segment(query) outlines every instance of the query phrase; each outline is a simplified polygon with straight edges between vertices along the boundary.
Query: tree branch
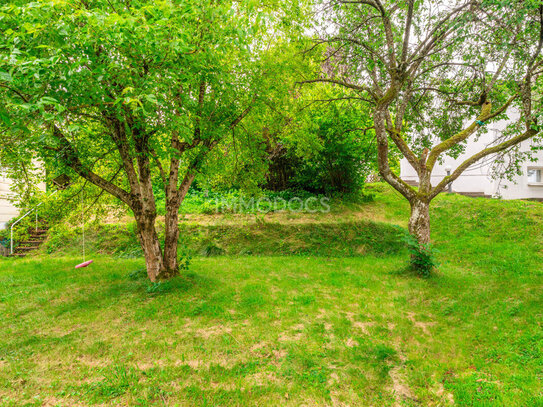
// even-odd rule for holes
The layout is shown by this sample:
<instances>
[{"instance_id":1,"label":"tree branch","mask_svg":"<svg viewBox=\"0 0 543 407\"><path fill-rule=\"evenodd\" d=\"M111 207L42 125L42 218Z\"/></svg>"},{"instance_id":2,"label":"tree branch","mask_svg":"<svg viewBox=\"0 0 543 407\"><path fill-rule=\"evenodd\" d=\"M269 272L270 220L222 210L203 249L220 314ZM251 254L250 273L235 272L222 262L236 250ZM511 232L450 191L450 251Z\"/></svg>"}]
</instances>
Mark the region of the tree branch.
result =
<instances>
[{"instance_id":1,"label":"tree branch","mask_svg":"<svg viewBox=\"0 0 543 407\"><path fill-rule=\"evenodd\" d=\"M26 103L30 102L29 101L29 99L23 94L17 90L3 83L0 83L0 87L1 87L5 88L14 93L18 96Z\"/></svg>"},{"instance_id":2,"label":"tree branch","mask_svg":"<svg viewBox=\"0 0 543 407\"><path fill-rule=\"evenodd\" d=\"M365 86L357 85L342 81L333 79L325 78L320 78L318 79L306 80L297 82L298 84L315 83L319 82L336 84L347 88L352 89L359 91L363 91L368 93L373 97L371 98L377 99L372 90Z\"/></svg>"},{"instance_id":3,"label":"tree branch","mask_svg":"<svg viewBox=\"0 0 543 407\"><path fill-rule=\"evenodd\" d=\"M503 105L493 113L490 113L491 107L491 103L487 101L483 104L480 115L468 127L446 140L440 143L430 151L426 165L429 171L431 171L437 159L441 153L451 148L455 145L463 141L472 135L481 125L480 123L490 120L495 117L504 112L518 95L519 94L515 94Z\"/></svg>"},{"instance_id":4,"label":"tree branch","mask_svg":"<svg viewBox=\"0 0 543 407\"><path fill-rule=\"evenodd\" d=\"M99 176L91 170L85 167L81 161L76 151L69 141L62 132L56 125L53 125L53 135L58 139L62 146L62 151L64 158L66 164L82 177L100 188L105 190L112 195L116 197L132 208L134 203L130 194L116 185Z\"/></svg>"},{"instance_id":5,"label":"tree branch","mask_svg":"<svg viewBox=\"0 0 543 407\"><path fill-rule=\"evenodd\" d=\"M432 199L445 189L447 185L457 179L466 169L479 160L489 155L503 151L513 146L538 134L538 130L529 129L523 133L512 138L495 146L487 148L467 159L449 176L444 177L442 181L434 188L432 190L430 194L430 199Z\"/></svg>"},{"instance_id":6,"label":"tree branch","mask_svg":"<svg viewBox=\"0 0 543 407\"><path fill-rule=\"evenodd\" d=\"M414 4L414 0L409 0L408 9L404 31L404 38L401 55L401 61L402 65L406 63L407 57L412 21Z\"/></svg>"}]
</instances>

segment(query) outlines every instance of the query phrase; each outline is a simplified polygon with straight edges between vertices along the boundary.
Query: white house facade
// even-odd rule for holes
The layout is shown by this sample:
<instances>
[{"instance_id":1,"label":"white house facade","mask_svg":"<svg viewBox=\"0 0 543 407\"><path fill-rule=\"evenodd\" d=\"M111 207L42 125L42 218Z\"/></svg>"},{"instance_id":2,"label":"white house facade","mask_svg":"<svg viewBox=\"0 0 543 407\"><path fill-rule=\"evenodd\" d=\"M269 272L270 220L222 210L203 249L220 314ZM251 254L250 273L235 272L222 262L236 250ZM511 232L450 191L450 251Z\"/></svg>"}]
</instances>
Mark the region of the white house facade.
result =
<instances>
[{"instance_id":1,"label":"white house facade","mask_svg":"<svg viewBox=\"0 0 543 407\"><path fill-rule=\"evenodd\" d=\"M12 193L11 188L13 181L3 173L0 166L0 230L5 229L7 224L10 220L19 216L20 215L20 211L12 202L10 198L13 197L13 191ZM45 192L46 186L45 182L41 182L38 186L38 188Z\"/></svg>"},{"instance_id":2,"label":"white house facade","mask_svg":"<svg viewBox=\"0 0 543 407\"><path fill-rule=\"evenodd\" d=\"M17 208L10 202L9 198L12 193L10 189L11 184L11 180L0 173L0 229L4 229L8 221L14 217L18 216L19 212Z\"/></svg>"},{"instance_id":3,"label":"white house facade","mask_svg":"<svg viewBox=\"0 0 543 407\"><path fill-rule=\"evenodd\" d=\"M490 155L469 167L459 178L452 183L452 191L477 196L483 196L506 199L532 199L543 200L543 151L537 151L532 154L534 161L528 160L521 163L521 175L515 175L512 182L506 179L495 179L494 174L496 155ZM452 172L466 159L487 147L493 145L506 126L506 122L498 122L489 125L488 130L485 134L477 135L472 135L468 141L465 152L456 159L445 156L441 162L436 163L432 175L432 185L436 185L447 175L448 171ZM406 159L402 159L400 164L401 178L411 185L418 185L419 180L416 172ZM532 140L526 140L520 146L520 151L529 151L536 142Z\"/></svg>"}]
</instances>

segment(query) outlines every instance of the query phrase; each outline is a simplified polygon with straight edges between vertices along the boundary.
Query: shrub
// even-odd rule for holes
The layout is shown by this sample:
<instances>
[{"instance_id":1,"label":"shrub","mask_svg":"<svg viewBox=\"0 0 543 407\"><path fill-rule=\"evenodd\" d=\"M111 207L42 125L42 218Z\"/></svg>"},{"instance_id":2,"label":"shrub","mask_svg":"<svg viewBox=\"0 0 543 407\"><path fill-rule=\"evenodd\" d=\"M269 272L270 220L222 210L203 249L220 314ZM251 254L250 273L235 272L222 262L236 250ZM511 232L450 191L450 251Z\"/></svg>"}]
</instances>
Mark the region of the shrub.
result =
<instances>
[{"instance_id":1,"label":"shrub","mask_svg":"<svg viewBox=\"0 0 543 407\"><path fill-rule=\"evenodd\" d=\"M204 245L201 251L201 255L206 257L210 257L224 255L226 251L215 242L211 241L204 244Z\"/></svg>"},{"instance_id":2,"label":"shrub","mask_svg":"<svg viewBox=\"0 0 543 407\"><path fill-rule=\"evenodd\" d=\"M367 141L354 132L341 135L325 129L318 134L321 145L320 150L307 157L299 157L294 148L285 149L279 154L270 159L269 170L265 187L274 190L297 189L319 194L347 194L357 191L363 184L365 179L368 175L372 165L365 158L368 148Z\"/></svg>"},{"instance_id":3,"label":"shrub","mask_svg":"<svg viewBox=\"0 0 543 407\"><path fill-rule=\"evenodd\" d=\"M314 86L305 89L297 99L299 109L288 126L278 132L270 134L266 141L268 157L268 171L266 188L275 190L290 189L301 189L315 193L331 195L338 194L349 194L359 190L369 175L377 170L377 149L374 132L372 128L371 112L362 105L349 101L350 95L338 88L326 86ZM327 100L335 103L317 103ZM390 158L395 161L393 152Z\"/></svg>"},{"instance_id":4,"label":"shrub","mask_svg":"<svg viewBox=\"0 0 543 407\"><path fill-rule=\"evenodd\" d=\"M438 265L435 255L436 255L436 251L431 244L420 244L415 237L405 231L403 234L403 240L406 244L410 255L410 269L420 276L425 278L429 277Z\"/></svg>"}]
</instances>

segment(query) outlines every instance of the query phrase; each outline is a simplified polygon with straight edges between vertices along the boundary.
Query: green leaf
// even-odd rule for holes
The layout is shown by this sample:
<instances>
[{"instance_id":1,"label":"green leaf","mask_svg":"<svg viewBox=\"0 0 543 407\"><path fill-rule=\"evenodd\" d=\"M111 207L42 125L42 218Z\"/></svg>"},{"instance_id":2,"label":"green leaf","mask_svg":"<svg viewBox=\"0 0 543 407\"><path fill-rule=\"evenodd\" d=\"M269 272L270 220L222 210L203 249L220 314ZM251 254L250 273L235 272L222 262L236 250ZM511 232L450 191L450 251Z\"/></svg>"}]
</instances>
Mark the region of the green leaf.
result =
<instances>
[{"instance_id":1,"label":"green leaf","mask_svg":"<svg viewBox=\"0 0 543 407\"><path fill-rule=\"evenodd\" d=\"M11 119L8 113L4 108L0 107L0 120L6 124L7 126L11 126Z\"/></svg>"},{"instance_id":2,"label":"green leaf","mask_svg":"<svg viewBox=\"0 0 543 407\"><path fill-rule=\"evenodd\" d=\"M12 82L13 78L12 77L9 73L0 71L0 80L2 81L9 82L7 83Z\"/></svg>"}]
</instances>

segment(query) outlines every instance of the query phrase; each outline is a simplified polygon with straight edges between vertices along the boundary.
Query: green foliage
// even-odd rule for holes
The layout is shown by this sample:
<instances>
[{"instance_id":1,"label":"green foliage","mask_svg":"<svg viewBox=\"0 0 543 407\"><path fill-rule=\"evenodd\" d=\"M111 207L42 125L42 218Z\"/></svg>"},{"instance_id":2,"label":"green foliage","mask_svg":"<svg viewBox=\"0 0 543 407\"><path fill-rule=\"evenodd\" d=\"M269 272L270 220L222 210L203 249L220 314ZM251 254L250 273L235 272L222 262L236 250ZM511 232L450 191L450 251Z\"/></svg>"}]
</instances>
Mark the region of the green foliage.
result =
<instances>
[{"instance_id":1,"label":"green foliage","mask_svg":"<svg viewBox=\"0 0 543 407\"><path fill-rule=\"evenodd\" d=\"M310 211L317 212L329 210L329 200L325 195L316 194L303 190L292 190L276 191L258 190L253 193L240 189L220 190L216 191L207 189L192 188L187 194L180 209L181 214L209 214L248 213L253 214L280 211ZM164 198L161 197L157 202L159 214L164 215ZM372 199L362 194L352 199Z\"/></svg>"},{"instance_id":2,"label":"green foliage","mask_svg":"<svg viewBox=\"0 0 543 407\"><path fill-rule=\"evenodd\" d=\"M364 147L364 143L359 136L353 133L347 133L342 136L328 133L319 137L323 145L309 157L300 157L296 152L294 147L284 150L280 156L273 158L268 169L266 187L275 190L284 190L289 189L327 195L342 194L348 194L358 190L363 184L370 172L368 168L374 164L374 157L368 158L369 164L364 158L366 151Z\"/></svg>"},{"instance_id":3,"label":"green foliage","mask_svg":"<svg viewBox=\"0 0 543 407\"><path fill-rule=\"evenodd\" d=\"M342 135L326 133L320 137L324 146L312 157L302 159L300 163L294 166L294 172L289 186L295 189L303 189L315 193L328 194L348 194L357 191L363 184L370 173L370 168L375 166L375 156L367 152L365 144L367 140L363 140L359 135L350 132Z\"/></svg>"},{"instance_id":4,"label":"green foliage","mask_svg":"<svg viewBox=\"0 0 543 407\"><path fill-rule=\"evenodd\" d=\"M30 218L26 218L19 222L13 229L13 239L15 244L21 241L28 240L29 236L29 232L31 228L35 227L35 221L32 217ZM0 231L0 240L5 241L8 245L11 238L11 226L16 219L14 219L7 223L6 228Z\"/></svg>"},{"instance_id":5,"label":"green foliage","mask_svg":"<svg viewBox=\"0 0 543 407\"><path fill-rule=\"evenodd\" d=\"M58 224L60 225L56 225L50 229L47 241L44 246L45 246L45 251L50 254L64 247L67 240L74 241L78 232L75 228L65 225Z\"/></svg>"},{"instance_id":6,"label":"green foliage","mask_svg":"<svg viewBox=\"0 0 543 407\"><path fill-rule=\"evenodd\" d=\"M147 272L145 268L141 268L137 269L128 273L128 278L132 280L137 280L146 279L147 277Z\"/></svg>"},{"instance_id":7,"label":"green foliage","mask_svg":"<svg viewBox=\"0 0 543 407\"><path fill-rule=\"evenodd\" d=\"M168 292L171 288L172 284L171 281L160 281L156 282L149 282L147 288L146 287L146 292L150 294L157 294L164 293Z\"/></svg>"},{"instance_id":8,"label":"green foliage","mask_svg":"<svg viewBox=\"0 0 543 407\"><path fill-rule=\"evenodd\" d=\"M531 70L540 64L543 57L538 46L541 27L539 1L518 2L484 1L470 7L461 6L451 14L454 5L440 7L434 10L434 3L429 1L398 4L394 1L385 1L377 8L372 4L333 2L327 7L322 20L315 20L316 29L321 28L323 41L331 41L341 52L335 52L327 61L331 78L340 77L346 82L362 88L355 95L371 109L378 105L379 99L393 84L403 91L392 92L389 113L402 119L395 123L398 134L409 149L418 157L424 148L431 148L446 140L452 142L442 154L456 157L466 151L466 145L488 131L488 124L504 119L508 128L501 140L511 139L525 130L524 119L536 126L541 124L536 118L542 114L541 104L537 101L542 89L541 74L536 68L529 84L523 84L527 70ZM438 32L444 25L448 28L430 44L425 34L412 37L408 47L402 47L407 34L406 28L415 33ZM491 101L495 113L502 105L506 113L487 119L477 117L481 114L483 101ZM485 126L478 125L471 139L466 137L453 141L451 137L466 129L466 124L477 123L476 119ZM514 94L516 98L508 109L505 103ZM381 11L388 15L387 20L379 23ZM406 74L401 80L394 76L397 70ZM531 100L530 111L525 111L528 106L520 100ZM497 71L490 67L503 65L504 69ZM406 88L412 91L409 95L402 94ZM395 144L389 133L389 144Z\"/></svg>"},{"instance_id":9,"label":"green foliage","mask_svg":"<svg viewBox=\"0 0 543 407\"><path fill-rule=\"evenodd\" d=\"M403 233L403 240L407 247L410 255L410 266L412 270L422 277L426 278L429 277L438 265L436 258L436 252L431 244L421 244L418 242L416 237L408 233Z\"/></svg>"},{"instance_id":10,"label":"green foliage","mask_svg":"<svg viewBox=\"0 0 543 407\"><path fill-rule=\"evenodd\" d=\"M411 235L408 231L398 226L396 226L398 233L398 239L407 249L410 256L409 266L409 270L424 278L429 278L439 265L437 259L438 252L432 244L420 244L415 236Z\"/></svg>"},{"instance_id":11,"label":"green foliage","mask_svg":"<svg viewBox=\"0 0 543 407\"><path fill-rule=\"evenodd\" d=\"M189 187L195 175L203 185L219 184L236 173L253 187L265 164L258 165L262 144L253 138L260 130L244 122L252 112L262 113L287 95L294 85L294 67L301 63L300 42L291 41L304 31L304 20L308 10L307 3L277 0L263 4L252 0L230 1L199 0L195 2L138 0L127 5L123 0L96 0L89 2L67 1L14 2L0 6L0 151L9 150L0 160L7 160L11 169L21 162L22 168L37 160L45 165L51 177L66 174L75 179L80 177L99 188L95 196L107 191L136 212L141 207L147 214L155 215L154 194L168 186L169 202L181 203L185 185ZM232 163L243 162L242 170L231 171ZM19 171L12 175L20 178L26 175Z\"/></svg>"},{"instance_id":12,"label":"green foliage","mask_svg":"<svg viewBox=\"0 0 543 407\"><path fill-rule=\"evenodd\" d=\"M274 190L285 189L306 190L315 193L329 194L340 193L352 193L360 188L369 174L377 170L375 134L371 129L371 112L362 105L348 100L351 94L336 87L324 86L303 87L296 101L297 111L292 114L291 121L269 141L271 154L266 186Z\"/></svg>"},{"instance_id":13,"label":"green foliage","mask_svg":"<svg viewBox=\"0 0 543 407\"><path fill-rule=\"evenodd\" d=\"M201 251L201 255L207 257L211 257L213 256L224 255L226 251L215 242L211 241L210 241L203 244L203 247Z\"/></svg>"},{"instance_id":14,"label":"green foliage","mask_svg":"<svg viewBox=\"0 0 543 407\"><path fill-rule=\"evenodd\" d=\"M181 251L178 252L178 263L179 271L181 272L189 270L190 265L192 260L192 257L186 247L183 247Z\"/></svg>"}]
</instances>

